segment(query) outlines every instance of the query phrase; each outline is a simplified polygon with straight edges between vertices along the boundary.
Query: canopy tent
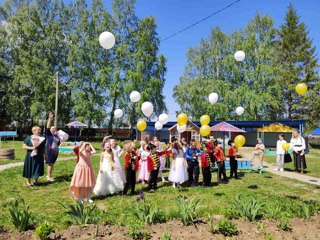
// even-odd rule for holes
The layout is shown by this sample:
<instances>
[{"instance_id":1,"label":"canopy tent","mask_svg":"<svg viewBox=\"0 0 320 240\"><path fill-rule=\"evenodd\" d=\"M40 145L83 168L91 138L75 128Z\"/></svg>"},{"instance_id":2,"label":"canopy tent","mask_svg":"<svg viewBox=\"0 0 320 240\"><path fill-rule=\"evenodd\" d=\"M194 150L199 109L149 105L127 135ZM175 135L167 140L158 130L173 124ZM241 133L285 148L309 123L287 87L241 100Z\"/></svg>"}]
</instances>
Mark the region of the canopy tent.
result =
<instances>
[{"instance_id":1,"label":"canopy tent","mask_svg":"<svg viewBox=\"0 0 320 240\"><path fill-rule=\"evenodd\" d=\"M290 127L282 124L280 123L272 123L272 124L262 127L264 128L259 128L258 127L257 132L280 132L278 133L285 132L292 132L297 129L295 129Z\"/></svg>"},{"instance_id":2,"label":"canopy tent","mask_svg":"<svg viewBox=\"0 0 320 240\"><path fill-rule=\"evenodd\" d=\"M221 122L211 127L211 131L214 132L223 132L223 148L225 152L225 144L224 139L226 131L227 132L238 132L243 133L247 132L230 124L226 122Z\"/></svg>"},{"instance_id":3,"label":"canopy tent","mask_svg":"<svg viewBox=\"0 0 320 240\"><path fill-rule=\"evenodd\" d=\"M320 135L320 128L318 128L316 129L312 132L312 135Z\"/></svg>"},{"instance_id":4,"label":"canopy tent","mask_svg":"<svg viewBox=\"0 0 320 240\"><path fill-rule=\"evenodd\" d=\"M74 138L75 138L74 142L76 145L76 128L79 127L87 127L87 125L78 121L75 121L71 122L65 125L71 128L72 127L74 127Z\"/></svg>"}]
</instances>

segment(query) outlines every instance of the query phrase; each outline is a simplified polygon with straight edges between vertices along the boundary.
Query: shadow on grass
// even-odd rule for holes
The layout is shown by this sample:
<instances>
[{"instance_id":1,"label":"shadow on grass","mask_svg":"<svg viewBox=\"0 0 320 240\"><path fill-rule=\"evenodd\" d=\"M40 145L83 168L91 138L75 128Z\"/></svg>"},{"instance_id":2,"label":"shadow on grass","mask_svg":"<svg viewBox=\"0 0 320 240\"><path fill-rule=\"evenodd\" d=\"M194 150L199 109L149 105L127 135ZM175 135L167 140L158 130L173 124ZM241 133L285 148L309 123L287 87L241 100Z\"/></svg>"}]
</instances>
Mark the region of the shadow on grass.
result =
<instances>
[{"instance_id":1,"label":"shadow on grass","mask_svg":"<svg viewBox=\"0 0 320 240\"><path fill-rule=\"evenodd\" d=\"M274 178L271 176L264 176L264 178Z\"/></svg>"},{"instance_id":2,"label":"shadow on grass","mask_svg":"<svg viewBox=\"0 0 320 240\"><path fill-rule=\"evenodd\" d=\"M214 196L218 196L218 197L226 195L224 194L226 193L222 193L218 192L219 193L214 193Z\"/></svg>"},{"instance_id":3,"label":"shadow on grass","mask_svg":"<svg viewBox=\"0 0 320 240\"><path fill-rule=\"evenodd\" d=\"M253 189L258 189L258 186L256 185L250 185L246 188Z\"/></svg>"}]
</instances>

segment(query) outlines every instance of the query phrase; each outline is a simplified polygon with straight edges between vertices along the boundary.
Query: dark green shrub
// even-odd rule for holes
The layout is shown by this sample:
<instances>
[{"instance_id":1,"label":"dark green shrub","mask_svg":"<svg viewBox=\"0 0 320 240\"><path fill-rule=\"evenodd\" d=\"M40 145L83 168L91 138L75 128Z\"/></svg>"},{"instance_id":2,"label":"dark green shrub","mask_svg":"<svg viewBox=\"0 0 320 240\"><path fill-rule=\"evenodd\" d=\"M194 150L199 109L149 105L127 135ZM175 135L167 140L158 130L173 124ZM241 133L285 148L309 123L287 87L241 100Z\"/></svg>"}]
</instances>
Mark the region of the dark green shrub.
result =
<instances>
[{"instance_id":1,"label":"dark green shrub","mask_svg":"<svg viewBox=\"0 0 320 240\"><path fill-rule=\"evenodd\" d=\"M12 202L9 203L9 207L10 219L11 222L14 226L16 230L21 231L25 231L28 229L31 217L31 213L29 210L29 206L25 204L25 203L24 199L20 198L22 199L17 199ZM21 203L22 207L19 206L19 202Z\"/></svg>"}]
</instances>

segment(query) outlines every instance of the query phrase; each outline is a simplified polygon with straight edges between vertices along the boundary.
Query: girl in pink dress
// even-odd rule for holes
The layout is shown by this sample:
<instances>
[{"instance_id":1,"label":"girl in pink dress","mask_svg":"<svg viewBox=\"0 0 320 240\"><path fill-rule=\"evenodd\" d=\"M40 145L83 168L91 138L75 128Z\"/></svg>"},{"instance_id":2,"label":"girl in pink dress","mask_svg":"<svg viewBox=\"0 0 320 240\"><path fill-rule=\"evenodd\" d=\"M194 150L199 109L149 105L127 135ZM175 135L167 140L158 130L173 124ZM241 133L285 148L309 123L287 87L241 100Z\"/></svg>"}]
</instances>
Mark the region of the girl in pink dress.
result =
<instances>
[{"instance_id":1,"label":"girl in pink dress","mask_svg":"<svg viewBox=\"0 0 320 240\"><path fill-rule=\"evenodd\" d=\"M92 192L95 185L95 181L94 172L92 167L91 156L92 154L96 153L96 151L89 142L84 143L78 148L79 150L75 149L76 154L79 159L75 168L74 172L69 189L69 191L73 194L74 198L82 202L83 197L87 198L88 202L91 203L93 202L90 197Z\"/></svg>"},{"instance_id":2,"label":"girl in pink dress","mask_svg":"<svg viewBox=\"0 0 320 240\"><path fill-rule=\"evenodd\" d=\"M150 173L148 170L148 163L147 159L149 155L150 157L150 150L148 145L144 145L143 148L145 150L141 151L140 157L139 170L139 172L137 182L143 182L147 183L149 179Z\"/></svg>"}]
</instances>

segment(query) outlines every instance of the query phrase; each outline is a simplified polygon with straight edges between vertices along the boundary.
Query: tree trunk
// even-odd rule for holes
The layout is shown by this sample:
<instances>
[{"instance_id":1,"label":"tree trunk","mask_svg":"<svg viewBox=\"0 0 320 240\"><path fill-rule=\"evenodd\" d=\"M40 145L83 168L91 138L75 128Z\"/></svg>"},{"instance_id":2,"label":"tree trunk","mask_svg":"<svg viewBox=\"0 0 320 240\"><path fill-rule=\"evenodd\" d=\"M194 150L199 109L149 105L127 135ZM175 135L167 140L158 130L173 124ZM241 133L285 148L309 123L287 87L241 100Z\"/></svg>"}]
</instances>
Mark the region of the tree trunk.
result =
<instances>
[{"instance_id":1,"label":"tree trunk","mask_svg":"<svg viewBox=\"0 0 320 240\"><path fill-rule=\"evenodd\" d=\"M108 126L108 134L111 135L112 135L113 126L114 118L114 112L116 108L116 101L118 94L116 93L112 101L112 107L111 114Z\"/></svg>"}]
</instances>

